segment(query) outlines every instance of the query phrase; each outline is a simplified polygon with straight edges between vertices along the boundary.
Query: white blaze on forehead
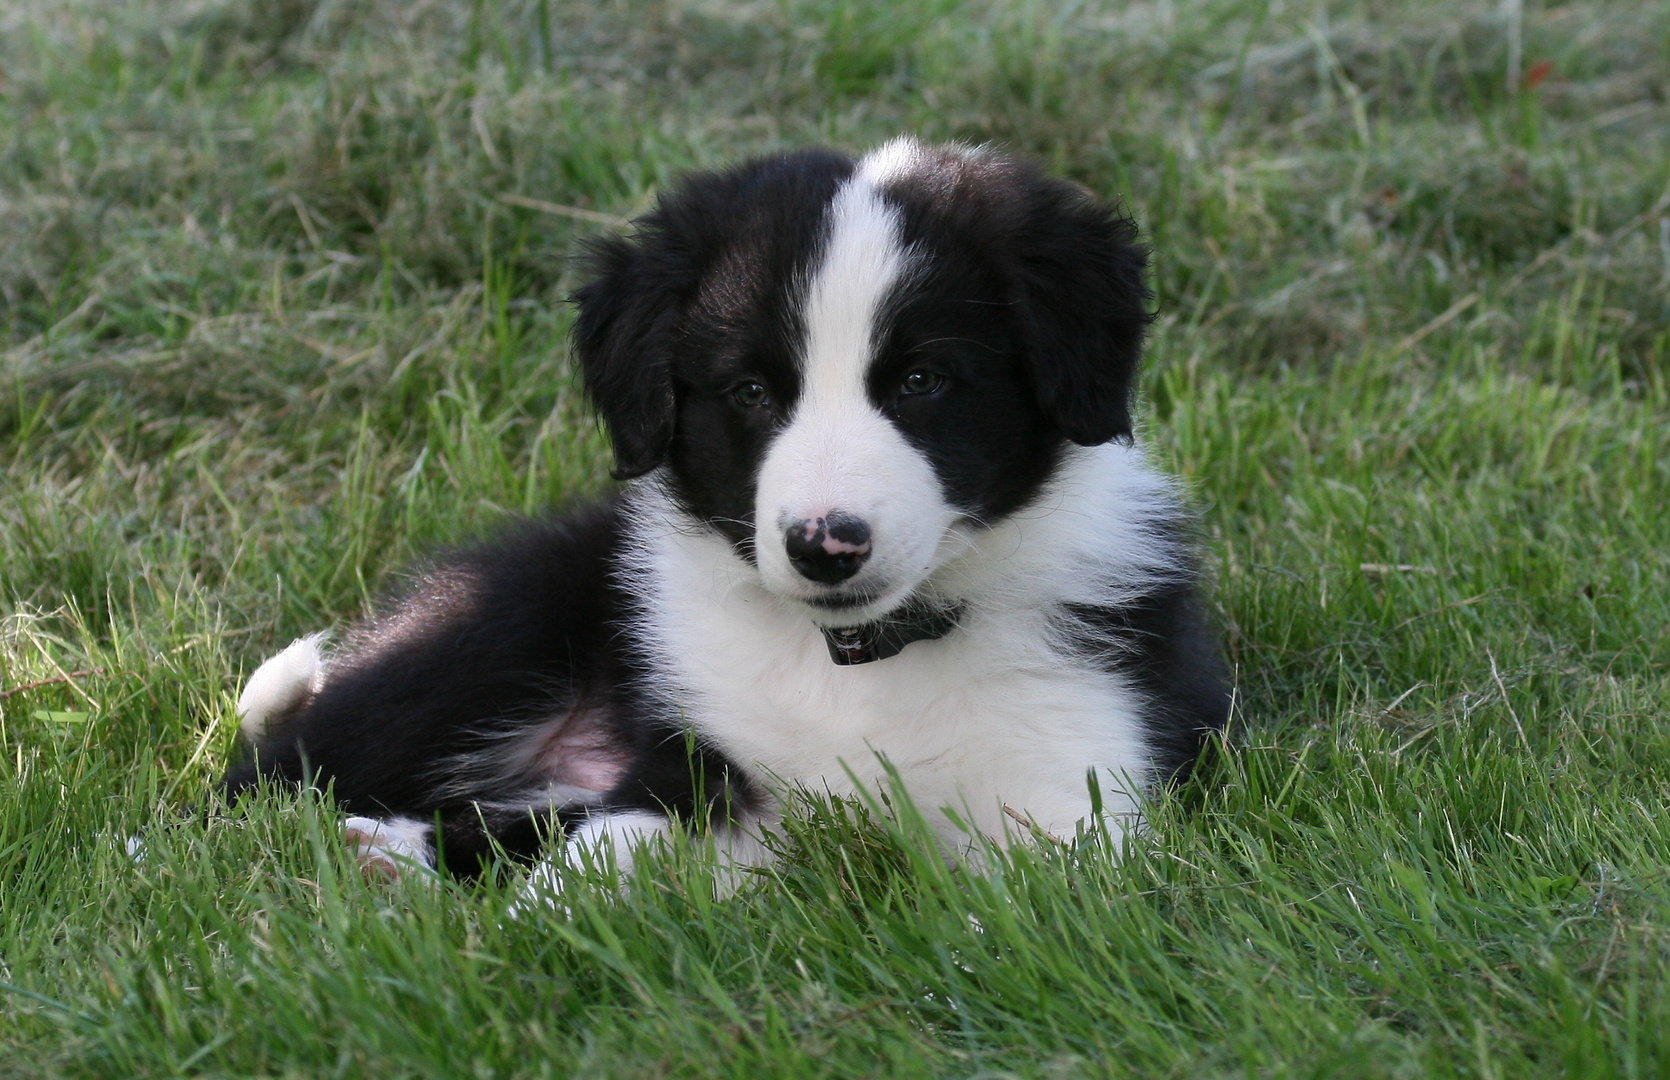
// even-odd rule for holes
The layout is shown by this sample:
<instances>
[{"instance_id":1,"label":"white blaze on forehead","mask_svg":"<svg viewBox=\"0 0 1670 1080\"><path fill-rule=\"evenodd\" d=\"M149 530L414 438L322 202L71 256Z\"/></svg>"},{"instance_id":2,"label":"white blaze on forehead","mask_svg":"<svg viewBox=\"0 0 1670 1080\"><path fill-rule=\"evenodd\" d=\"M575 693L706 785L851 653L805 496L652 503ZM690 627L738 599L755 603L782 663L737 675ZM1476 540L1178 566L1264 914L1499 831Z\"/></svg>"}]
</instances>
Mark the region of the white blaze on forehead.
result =
<instances>
[{"instance_id":1,"label":"white blaze on forehead","mask_svg":"<svg viewBox=\"0 0 1670 1080\"><path fill-rule=\"evenodd\" d=\"M801 413L829 408L844 400L863 399L864 373L873 355L879 315L888 296L906 270L909 259L901 241L901 229L898 210L884 202L862 169L839 189L829 208L829 230L824 252L806 293L805 319L804 386Z\"/></svg>"},{"instance_id":2,"label":"white blaze on forehead","mask_svg":"<svg viewBox=\"0 0 1670 1080\"><path fill-rule=\"evenodd\" d=\"M926 183L924 192L952 194L960 176L991 158L985 148L952 143L926 147L912 137L904 136L890 141L864 157L858 164L856 176L878 189L884 189L907 178Z\"/></svg>"},{"instance_id":3,"label":"white blaze on forehead","mask_svg":"<svg viewBox=\"0 0 1670 1080\"><path fill-rule=\"evenodd\" d=\"M866 608L843 609L844 625L883 615L903 600L931 570L938 543L957 513L946 505L933 466L867 396L866 375L876 357L891 298L913 273L914 253L904 244L901 211L881 198L886 176L897 176L907 143L862 160L853 176L840 186L826 210L826 237L802 293L802 391L791 418L768 450L757 481L755 515L762 539L755 547L763 583L777 594L802 601L827 594L827 587L804 578L791 564L781 535L789 526L839 510L865 521L873 535L869 558L844 587L873 598Z\"/></svg>"},{"instance_id":4,"label":"white blaze on forehead","mask_svg":"<svg viewBox=\"0 0 1670 1080\"><path fill-rule=\"evenodd\" d=\"M920 143L908 136L902 136L892 140L866 155L858 164L857 176L874 187L884 187L891 181L914 172L923 155L923 149Z\"/></svg>"}]
</instances>

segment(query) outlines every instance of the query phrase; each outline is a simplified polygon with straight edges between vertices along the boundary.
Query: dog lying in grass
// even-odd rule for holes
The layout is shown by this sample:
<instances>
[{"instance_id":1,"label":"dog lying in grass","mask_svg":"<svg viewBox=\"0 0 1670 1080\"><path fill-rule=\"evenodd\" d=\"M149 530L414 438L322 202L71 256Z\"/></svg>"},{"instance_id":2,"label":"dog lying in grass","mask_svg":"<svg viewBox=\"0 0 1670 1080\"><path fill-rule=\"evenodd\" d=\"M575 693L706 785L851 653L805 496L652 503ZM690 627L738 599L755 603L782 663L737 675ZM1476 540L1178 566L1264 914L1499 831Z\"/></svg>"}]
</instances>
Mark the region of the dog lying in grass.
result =
<instances>
[{"instance_id":1,"label":"dog lying in grass","mask_svg":"<svg viewBox=\"0 0 1670 1080\"><path fill-rule=\"evenodd\" d=\"M560 862L605 856L626 865L644 842L678 828L706 829L733 864L762 864L784 792L801 786L845 796L871 790L892 771L956 852L976 839L1069 834L1101 808L1122 828L1146 789L1186 772L1229 709L1223 664L1201 605L1189 520L1174 485L1150 466L1134 440L1131 396L1150 305L1134 224L1081 189L999 152L897 140L859 159L813 149L685 177L625 236L595 244L573 336L588 392L608 429L623 487L615 494L441 558L400 598L326 654L319 634L298 641L254 672L239 704L255 753L224 778L234 797L264 777L331 785L350 817L344 834L368 869L393 873L405 864L475 873L499 851L532 862L555 833L567 836L529 886L553 886Z\"/></svg>"}]
</instances>

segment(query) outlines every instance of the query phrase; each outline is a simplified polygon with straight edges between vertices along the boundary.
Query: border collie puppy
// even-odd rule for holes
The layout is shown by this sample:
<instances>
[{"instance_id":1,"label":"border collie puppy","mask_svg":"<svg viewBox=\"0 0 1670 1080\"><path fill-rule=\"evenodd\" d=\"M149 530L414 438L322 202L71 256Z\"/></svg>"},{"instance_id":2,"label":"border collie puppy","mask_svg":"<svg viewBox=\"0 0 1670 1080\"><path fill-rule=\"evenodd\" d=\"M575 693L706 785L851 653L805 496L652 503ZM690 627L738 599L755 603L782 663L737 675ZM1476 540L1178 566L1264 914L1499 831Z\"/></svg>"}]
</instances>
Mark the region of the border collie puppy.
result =
<instances>
[{"instance_id":1,"label":"border collie puppy","mask_svg":"<svg viewBox=\"0 0 1670 1080\"><path fill-rule=\"evenodd\" d=\"M1185 772L1229 710L1224 669L1198 594L1190 524L1176 489L1133 444L1132 391L1150 300L1133 223L1080 188L995 151L896 140L860 159L816 149L684 177L634 229L594 245L574 336L586 385L614 444L620 493L442 559L384 614L354 629L328 657L318 635L298 641L254 672L238 706L257 753L225 778L234 796L267 775L298 783L329 781L349 818L346 837L368 869L392 873L403 860L475 874L496 849L531 860L552 831L568 833L558 860L608 853L625 864L636 845L678 827L701 826L737 866L770 858L760 838L795 785L847 795L885 782L890 766L954 851L970 844L953 816L988 837L1067 836L1094 811L1094 786L1117 824L1133 819L1142 790Z\"/></svg>"}]
</instances>

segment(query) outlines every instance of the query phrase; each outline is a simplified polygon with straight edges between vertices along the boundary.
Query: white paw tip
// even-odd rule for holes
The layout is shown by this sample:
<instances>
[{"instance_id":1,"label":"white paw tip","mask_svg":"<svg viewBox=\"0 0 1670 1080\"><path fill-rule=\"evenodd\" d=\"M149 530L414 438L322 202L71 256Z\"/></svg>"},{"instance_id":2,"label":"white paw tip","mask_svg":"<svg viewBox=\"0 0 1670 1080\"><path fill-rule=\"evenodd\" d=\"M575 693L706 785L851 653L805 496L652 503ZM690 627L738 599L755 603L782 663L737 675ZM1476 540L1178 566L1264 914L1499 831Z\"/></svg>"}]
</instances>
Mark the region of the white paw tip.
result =
<instances>
[{"instance_id":1,"label":"white paw tip","mask_svg":"<svg viewBox=\"0 0 1670 1080\"><path fill-rule=\"evenodd\" d=\"M434 877L435 873L427 852L428 825L406 819L384 821L351 815L344 823L342 836L345 843L351 850L362 872L368 879L394 881L412 872L424 877Z\"/></svg>"}]
</instances>

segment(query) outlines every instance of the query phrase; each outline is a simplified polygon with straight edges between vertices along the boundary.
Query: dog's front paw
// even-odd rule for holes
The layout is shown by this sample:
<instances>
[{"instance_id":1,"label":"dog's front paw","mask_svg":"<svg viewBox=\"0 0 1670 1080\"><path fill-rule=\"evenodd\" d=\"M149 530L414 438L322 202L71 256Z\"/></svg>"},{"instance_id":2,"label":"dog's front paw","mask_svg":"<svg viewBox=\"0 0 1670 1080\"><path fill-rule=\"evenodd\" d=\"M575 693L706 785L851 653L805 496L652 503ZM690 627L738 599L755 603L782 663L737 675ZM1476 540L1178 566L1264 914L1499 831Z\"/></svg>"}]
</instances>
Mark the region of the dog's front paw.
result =
<instances>
[{"instance_id":1,"label":"dog's front paw","mask_svg":"<svg viewBox=\"0 0 1670 1080\"><path fill-rule=\"evenodd\" d=\"M353 853L362 873L370 880L392 881L413 872L426 876L434 875L433 858L429 842L430 825L410 818L399 817L383 820L352 816L343 823L343 839Z\"/></svg>"},{"instance_id":2,"label":"dog's front paw","mask_svg":"<svg viewBox=\"0 0 1670 1080\"><path fill-rule=\"evenodd\" d=\"M566 918L572 914L563 892L562 871L559 860L547 859L532 868L518 890L515 898L505 911L505 919L510 922L520 921L524 915L543 913Z\"/></svg>"},{"instance_id":3,"label":"dog's front paw","mask_svg":"<svg viewBox=\"0 0 1670 1080\"><path fill-rule=\"evenodd\" d=\"M639 810L597 814L586 819L565 840L560 850L532 869L506 914L511 921L538 910L566 916L572 913L564 896L566 877L589 871L607 875L623 892L632 874L637 852L671 833L671 822L663 815Z\"/></svg>"}]
</instances>

